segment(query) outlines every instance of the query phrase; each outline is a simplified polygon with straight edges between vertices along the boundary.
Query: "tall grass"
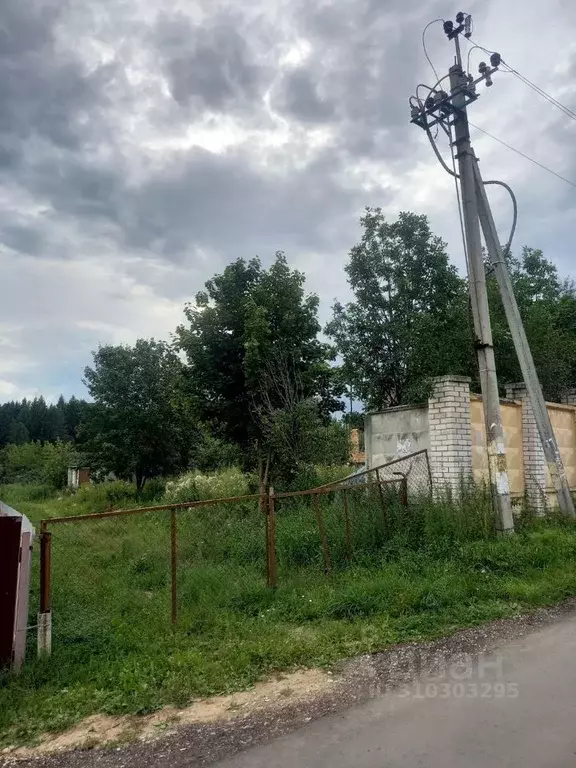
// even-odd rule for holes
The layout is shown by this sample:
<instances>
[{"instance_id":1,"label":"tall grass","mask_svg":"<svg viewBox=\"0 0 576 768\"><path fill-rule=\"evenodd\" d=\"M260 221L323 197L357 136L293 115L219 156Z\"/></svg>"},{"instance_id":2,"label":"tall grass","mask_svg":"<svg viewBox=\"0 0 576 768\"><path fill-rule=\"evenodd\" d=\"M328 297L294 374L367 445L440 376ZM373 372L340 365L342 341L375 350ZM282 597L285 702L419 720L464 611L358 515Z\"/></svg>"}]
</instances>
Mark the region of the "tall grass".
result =
<instances>
[{"instance_id":1,"label":"tall grass","mask_svg":"<svg viewBox=\"0 0 576 768\"><path fill-rule=\"evenodd\" d=\"M178 544L178 623L170 628L170 513L154 513L53 525L53 657L36 662L31 642L29 659L20 678L4 675L0 687L0 744L27 741L43 730L60 729L93 712L120 713L149 712L165 704L185 705L192 697L237 690L274 671L302 665L329 664L346 655L377 650L391 643L432 636L576 593L576 532L573 525L526 519L518 536L496 541L488 497L471 492L461 505L447 500L413 499L407 508L390 488L384 496L384 510L377 490L361 487L348 492L353 559L348 559L341 493L319 496L333 570L326 575L313 503L308 497L277 500L278 590L267 590L264 579L265 547L264 519L255 503L248 502L178 511L177 518ZM92 489L58 500L25 499L24 491L3 489L7 501L35 518L90 511L111 501L110 496L95 499ZM37 570L31 606L37 606ZM115 498L118 507L136 499Z\"/></svg>"}]
</instances>

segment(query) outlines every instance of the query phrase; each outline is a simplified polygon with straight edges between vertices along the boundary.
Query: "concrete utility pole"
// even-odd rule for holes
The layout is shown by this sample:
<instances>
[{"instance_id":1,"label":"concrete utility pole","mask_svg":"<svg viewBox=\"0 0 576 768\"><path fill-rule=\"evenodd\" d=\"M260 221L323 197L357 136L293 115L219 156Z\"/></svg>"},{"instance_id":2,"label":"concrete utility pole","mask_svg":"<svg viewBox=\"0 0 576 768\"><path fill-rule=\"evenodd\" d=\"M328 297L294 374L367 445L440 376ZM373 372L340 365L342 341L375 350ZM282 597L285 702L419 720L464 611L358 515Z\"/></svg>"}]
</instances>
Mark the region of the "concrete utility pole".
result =
<instances>
[{"instance_id":1,"label":"concrete utility pole","mask_svg":"<svg viewBox=\"0 0 576 768\"><path fill-rule=\"evenodd\" d=\"M479 68L480 76L476 80L463 72L459 36L470 37L471 16L458 12L456 22L444 21L444 31L455 44L456 60L449 72L450 95L438 87L445 77L431 89L424 103L417 97L411 99L413 122L425 129L439 159L446 170L460 180L472 311L484 408L490 479L497 516L497 529L503 533L513 532L513 526L503 433L488 304L480 231L481 222L488 251L497 279L511 333L538 427L550 473L556 489L560 508L566 514L575 516L574 507L566 476L515 298L508 270L503 256L477 160L471 146L466 106L477 98L476 84L483 80L487 86L492 85L491 75L498 69L502 57L494 52L490 58L491 68L484 61ZM459 175L449 169L440 156L430 133L431 127L439 124L450 136L453 127Z\"/></svg>"},{"instance_id":2,"label":"concrete utility pole","mask_svg":"<svg viewBox=\"0 0 576 768\"><path fill-rule=\"evenodd\" d=\"M576 513L566 474L536 371L531 352L514 293L510 276L503 256L494 221L476 157L473 158L473 165L478 204L479 214L486 245L498 284L507 320L528 394L533 410L549 472L557 495L559 507L564 514L574 517Z\"/></svg>"},{"instance_id":3,"label":"concrete utility pole","mask_svg":"<svg viewBox=\"0 0 576 768\"><path fill-rule=\"evenodd\" d=\"M504 534L513 532L514 528L507 470L503 428L501 423L500 404L495 362L478 213L472 148L470 142L465 93L462 88L464 75L462 70L459 41L456 35L456 64L450 68L450 83L454 113L453 125L455 138L456 156L459 168L467 254L471 303L484 412L490 482L495 506L497 530Z\"/></svg>"}]
</instances>

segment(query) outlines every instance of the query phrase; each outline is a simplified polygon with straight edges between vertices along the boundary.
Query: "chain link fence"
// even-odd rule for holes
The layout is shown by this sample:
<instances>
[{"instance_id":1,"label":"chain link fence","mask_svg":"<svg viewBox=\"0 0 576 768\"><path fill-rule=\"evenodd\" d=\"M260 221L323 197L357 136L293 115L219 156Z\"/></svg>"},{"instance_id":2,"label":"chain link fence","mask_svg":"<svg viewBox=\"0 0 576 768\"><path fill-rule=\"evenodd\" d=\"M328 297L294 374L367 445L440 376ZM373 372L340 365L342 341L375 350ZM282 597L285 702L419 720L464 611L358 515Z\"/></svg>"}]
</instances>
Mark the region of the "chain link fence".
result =
<instances>
[{"instance_id":1,"label":"chain link fence","mask_svg":"<svg viewBox=\"0 0 576 768\"><path fill-rule=\"evenodd\" d=\"M326 572L352 563L374 559L397 531L406 525L410 515L409 506L423 499L429 500L431 493L431 478L427 452L424 450L378 467L356 472L343 480L305 491L275 494L272 500L273 520L269 525L273 526L277 557L277 569L283 575L295 568L312 566L321 568ZM275 584L273 565L269 583Z\"/></svg>"},{"instance_id":2,"label":"chain link fence","mask_svg":"<svg viewBox=\"0 0 576 768\"><path fill-rule=\"evenodd\" d=\"M164 630L169 619L175 624L193 613L190 607L209 599L224 583L263 580L271 587L299 568L330 570L375 557L410 516L410 504L431 491L426 451L354 475L342 481L306 491L254 495L47 519L41 522L39 649L50 650L54 614L53 642L105 650L110 634L126 633L128 645L131 633L138 632L137 642Z\"/></svg>"}]
</instances>

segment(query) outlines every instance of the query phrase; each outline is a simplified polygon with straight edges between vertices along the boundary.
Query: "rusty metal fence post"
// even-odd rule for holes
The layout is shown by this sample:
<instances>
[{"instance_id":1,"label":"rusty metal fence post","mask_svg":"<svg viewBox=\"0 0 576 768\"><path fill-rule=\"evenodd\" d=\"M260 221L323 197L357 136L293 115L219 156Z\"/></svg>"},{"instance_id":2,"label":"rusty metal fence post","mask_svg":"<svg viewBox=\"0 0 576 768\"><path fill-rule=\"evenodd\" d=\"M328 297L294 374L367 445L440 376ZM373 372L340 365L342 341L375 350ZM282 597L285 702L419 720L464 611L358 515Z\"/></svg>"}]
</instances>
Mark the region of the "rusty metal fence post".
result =
<instances>
[{"instance_id":1,"label":"rusty metal fence post","mask_svg":"<svg viewBox=\"0 0 576 768\"><path fill-rule=\"evenodd\" d=\"M396 471L398 472L393 473L401 478L400 485L400 501L403 506L408 506L408 482L406 473Z\"/></svg>"},{"instance_id":2,"label":"rusty metal fence post","mask_svg":"<svg viewBox=\"0 0 576 768\"><path fill-rule=\"evenodd\" d=\"M171 619L173 627L177 622L177 523L176 510L171 508L170 513L170 525L171 557Z\"/></svg>"},{"instance_id":3,"label":"rusty metal fence post","mask_svg":"<svg viewBox=\"0 0 576 768\"><path fill-rule=\"evenodd\" d=\"M401 485L401 502L403 506L408 506L408 482L406 477L403 477Z\"/></svg>"},{"instance_id":4,"label":"rusty metal fence post","mask_svg":"<svg viewBox=\"0 0 576 768\"><path fill-rule=\"evenodd\" d=\"M351 529L349 511L347 489L343 487L342 492L345 526L346 548L346 556L349 564L352 561L352 552Z\"/></svg>"},{"instance_id":5,"label":"rusty metal fence post","mask_svg":"<svg viewBox=\"0 0 576 768\"><path fill-rule=\"evenodd\" d=\"M45 521L42 521L40 532L40 607L38 617L37 644L37 650L38 656L47 655L51 654L52 625L51 608L51 546L52 534L47 530Z\"/></svg>"},{"instance_id":6,"label":"rusty metal fence post","mask_svg":"<svg viewBox=\"0 0 576 768\"><path fill-rule=\"evenodd\" d=\"M382 513L384 534L387 536L389 533L388 517L387 515L385 502L379 470L375 470L378 491Z\"/></svg>"},{"instance_id":7,"label":"rusty metal fence post","mask_svg":"<svg viewBox=\"0 0 576 768\"><path fill-rule=\"evenodd\" d=\"M267 586L270 586L270 545L269 522L269 499L263 483L260 484L260 492L258 504L259 510L263 517L264 521L265 547L265 564L266 582Z\"/></svg>"},{"instance_id":8,"label":"rusty metal fence post","mask_svg":"<svg viewBox=\"0 0 576 768\"><path fill-rule=\"evenodd\" d=\"M319 503L318 494L313 494L313 500L316 516L323 553L324 564L326 572L331 572L331 563L329 549L325 531L321 507Z\"/></svg>"},{"instance_id":9,"label":"rusty metal fence post","mask_svg":"<svg viewBox=\"0 0 576 768\"><path fill-rule=\"evenodd\" d=\"M267 585L272 588L276 588L277 584L277 566L276 543L275 518L275 494L274 489L271 485L269 491L266 506L266 519L267 523L266 527L267 537L266 535L267 553Z\"/></svg>"}]
</instances>

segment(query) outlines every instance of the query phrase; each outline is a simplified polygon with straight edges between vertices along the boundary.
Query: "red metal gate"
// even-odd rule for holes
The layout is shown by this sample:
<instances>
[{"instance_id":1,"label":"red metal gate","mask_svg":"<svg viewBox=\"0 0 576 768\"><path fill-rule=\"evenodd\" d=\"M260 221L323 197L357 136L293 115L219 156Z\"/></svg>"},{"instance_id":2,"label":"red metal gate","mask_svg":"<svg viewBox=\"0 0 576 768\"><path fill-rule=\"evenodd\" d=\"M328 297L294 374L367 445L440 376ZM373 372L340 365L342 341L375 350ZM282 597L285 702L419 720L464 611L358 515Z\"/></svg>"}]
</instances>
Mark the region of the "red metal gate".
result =
<instances>
[{"instance_id":1,"label":"red metal gate","mask_svg":"<svg viewBox=\"0 0 576 768\"><path fill-rule=\"evenodd\" d=\"M13 658L15 631L17 598L22 526L22 517L0 516L0 666L11 666Z\"/></svg>"}]
</instances>

